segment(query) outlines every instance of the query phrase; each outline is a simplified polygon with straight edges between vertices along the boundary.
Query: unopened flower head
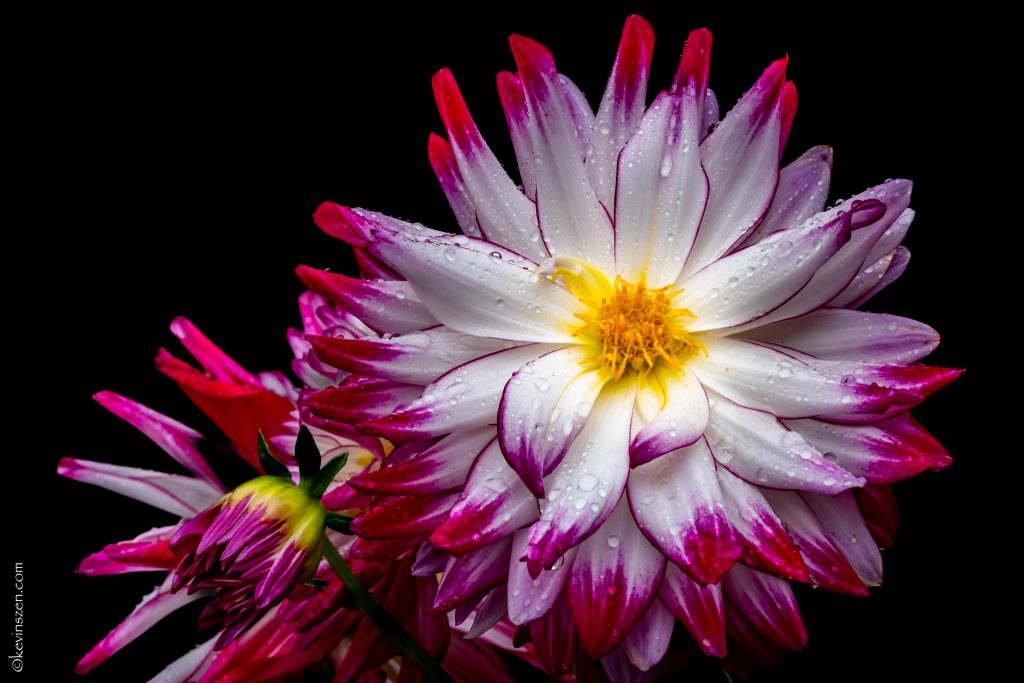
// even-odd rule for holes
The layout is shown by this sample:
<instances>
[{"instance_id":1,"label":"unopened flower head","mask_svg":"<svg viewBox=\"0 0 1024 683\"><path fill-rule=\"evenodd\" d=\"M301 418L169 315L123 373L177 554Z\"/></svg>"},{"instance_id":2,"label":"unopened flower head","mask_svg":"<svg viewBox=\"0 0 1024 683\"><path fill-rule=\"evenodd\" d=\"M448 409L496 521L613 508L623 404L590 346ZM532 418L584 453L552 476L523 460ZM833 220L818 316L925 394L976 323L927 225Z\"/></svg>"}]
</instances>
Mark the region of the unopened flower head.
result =
<instances>
[{"instance_id":1,"label":"unopened flower head","mask_svg":"<svg viewBox=\"0 0 1024 683\"><path fill-rule=\"evenodd\" d=\"M277 476L262 476L243 484L181 527L171 540L170 549L183 557L172 580L172 591L188 587L189 592L207 588L219 591L204 611L200 622L207 625L224 621L225 629L219 644L223 646L230 642L267 609L285 597L294 585L313 577L321 557L326 517L324 506L304 487Z\"/></svg>"}]
</instances>

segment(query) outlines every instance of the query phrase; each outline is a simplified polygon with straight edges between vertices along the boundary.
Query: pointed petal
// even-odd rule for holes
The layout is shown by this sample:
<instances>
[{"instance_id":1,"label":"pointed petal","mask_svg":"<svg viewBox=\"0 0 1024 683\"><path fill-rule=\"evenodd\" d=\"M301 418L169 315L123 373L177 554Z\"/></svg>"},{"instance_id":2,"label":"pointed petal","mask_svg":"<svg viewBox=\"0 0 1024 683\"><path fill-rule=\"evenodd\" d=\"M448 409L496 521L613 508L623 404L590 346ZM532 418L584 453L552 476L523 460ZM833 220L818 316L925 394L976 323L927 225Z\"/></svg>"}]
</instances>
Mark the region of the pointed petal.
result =
<instances>
[{"instance_id":1,"label":"pointed petal","mask_svg":"<svg viewBox=\"0 0 1024 683\"><path fill-rule=\"evenodd\" d=\"M715 260L744 238L760 221L768 210L776 189L779 173L778 165L781 136L783 87L787 60L781 59L772 64L726 116L700 144L702 162L710 184L709 198L693 248L683 270L684 275L692 274Z\"/></svg>"},{"instance_id":2,"label":"pointed petal","mask_svg":"<svg viewBox=\"0 0 1024 683\"><path fill-rule=\"evenodd\" d=\"M453 368L475 359L517 345L512 342L468 335L441 326L430 329L386 338L349 339L321 336L306 336L317 356L330 365L350 372L374 376L405 383L427 385Z\"/></svg>"},{"instance_id":3,"label":"pointed petal","mask_svg":"<svg viewBox=\"0 0 1024 683\"><path fill-rule=\"evenodd\" d=\"M890 485L884 484L870 484L854 491L854 496L868 528L875 542L881 547L886 548L893 546L899 526L899 513L897 504Z\"/></svg>"},{"instance_id":4,"label":"pointed petal","mask_svg":"<svg viewBox=\"0 0 1024 683\"><path fill-rule=\"evenodd\" d=\"M883 575L882 558L878 547L872 538L851 492L844 492L834 497L817 494L802 493L801 497L815 515L833 544L844 556L867 587L881 585Z\"/></svg>"},{"instance_id":5,"label":"pointed petal","mask_svg":"<svg viewBox=\"0 0 1024 683\"><path fill-rule=\"evenodd\" d=\"M572 670L573 660L578 648L578 635L566 595L560 590L555 594L552 606L542 614L529 622L529 630L535 653L551 675L558 677L564 676ZM568 575L568 569L562 573Z\"/></svg>"},{"instance_id":6,"label":"pointed petal","mask_svg":"<svg viewBox=\"0 0 1024 683\"><path fill-rule=\"evenodd\" d=\"M820 221L834 221L845 215L850 219L853 232L849 241L815 272L813 277L806 287L759 322L763 323L790 318L812 311L824 305L844 290L870 261L865 261L878 241L903 213L909 204L911 193L911 182L904 180L895 180L870 189L809 220L809 224L816 224Z\"/></svg>"},{"instance_id":7,"label":"pointed petal","mask_svg":"<svg viewBox=\"0 0 1024 683\"><path fill-rule=\"evenodd\" d=\"M859 308L869 300L894 282L902 275L909 263L910 257L910 252L906 247L900 246L873 264L869 265L852 281L850 286L828 304L832 306L852 308Z\"/></svg>"},{"instance_id":8,"label":"pointed petal","mask_svg":"<svg viewBox=\"0 0 1024 683\"><path fill-rule=\"evenodd\" d=\"M634 522L627 504L623 499L602 526L580 545L571 570L568 591L569 601L584 649L593 657L604 656L621 643L644 614L657 594L665 571L666 558L647 541Z\"/></svg>"},{"instance_id":9,"label":"pointed petal","mask_svg":"<svg viewBox=\"0 0 1024 683\"><path fill-rule=\"evenodd\" d=\"M80 675L84 675L137 638L169 614L183 606L194 601L208 596L207 592L197 592L190 595L185 592L171 593L169 580L144 597L125 620L115 628L85 655L75 667L75 672Z\"/></svg>"},{"instance_id":10,"label":"pointed petal","mask_svg":"<svg viewBox=\"0 0 1024 683\"><path fill-rule=\"evenodd\" d=\"M600 659L601 666L609 683L652 683L657 679L658 670L643 671L634 666L627 655L624 647L619 647ZM588 680L597 680L592 675Z\"/></svg>"},{"instance_id":11,"label":"pointed petal","mask_svg":"<svg viewBox=\"0 0 1024 683\"><path fill-rule=\"evenodd\" d=\"M735 476L724 467L719 467L717 473L728 514L742 548L740 559L744 564L761 571L797 581L809 582L810 576L798 548L789 535L784 525L759 489Z\"/></svg>"},{"instance_id":12,"label":"pointed petal","mask_svg":"<svg viewBox=\"0 0 1024 683\"><path fill-rule=\"evenodd\" d=\"M927 371L908 369L901 366L863 364L846 361L819 361L812 359L801 359L766 346L738 339L706 336L702 340L707 350L707 357L698 354L689 364L704 386L746 407L766 411L783 418L817 417L838 418L856 415L875 415L877 420L891 407L906 409L923 400L923 391L932 392L955 377L946 375L944 368Z\"/></svg>"},{"instance_id":13,"label":"pointed petal","mask_svg":"<svg viewBox=\"0 0 1024 683\"><path fill-rule=\"evenodd\" d=\"M701 649L710 656L723 657L726 652L726 628L721 584L701 585L692 579L676 566L668 565L659 595L662 601L685 626Z\"/></svg>"},{"instance_id":14,"label":"pointed petal","mask_svg":"<svg viewBox=\"0 0 1024 683\"><path fill-rule=\"evenodd\" d=\"M536 197L536 176L534 171L535 155L530 132L528 107L522 82L518 75L507 71L498 72L496 80L499 96L509 130L520 174L524 194L533 201ZM536 234L539 242L539 230Z\"/></svg>"},{"instance_id":15,"label":"pointed petal","mask_svg":"<svg viewBox=\"0 0 1024 683\"><path fill-rule=\"evenodd\" d=\"M191 517L210 505L221 496L222 492L205 481L195 478L72 458L63 458L58 464L58 474L77 481L95 485L139 501L181 517Z\"/></svg>"},{"instance_id":16,"label":"pointed petal","mask_svg":"<svg viewBox=\"0 0 1024 683\"><path fill-rule=\"evenodd\" d=\"M497 411L504 387L514 373L525 364L539 356L552 350L550 345L532 344L500 351L460 365L423 389L423 395L388 415L361 424L360 429L368 433L383 436L393 441L405 442L438 436L461 429L474 428L497 422Z\"/></svg>"},{"instance_id":17,"label":"pointed petal","mask_svg":"<svg viewBox=\"0 0 1024 683\"><path fill-rule=\"evenodd\" d=\"M461 638L452 638L449 648L443 663L444 669L459 683L515 683L516 679L509 670L507 665L498 653L497 649L487 644ZM359 683L371 683L368 681Z\"/></svg>"},{"instance_id":18,"label":"pointed petal","mask_svg":"<svg viewBox=\"0 0 1024 683\"><path fill-rule=\"evenodd\" d=\"M418 298L408 283L400 281L375 281L359 279L302 266L295 269L301 281L312 290L326 297L355 315L377 332L402 334L437 326L437 321L427 308Z\"/></svg>"},{"instance_id":19,"label":"pointed petal","mask_svg":"<svg viewBox=\"0 0 1024 683\"><path fill-rule=\"evenodd\" d=\"M817 146L811 148L780 171L779 184L770 208L764 219L745 241L745 245L753 244L775 231L799 226L812 216L821 212L824 208L829 191L833 158L832 148L825 146Z\"/></svg>"},{"instance_id":20,"label":"pointed petal","mask_svg":"<svg viewBox=\"0 0 1024 683\"><path fill-rule=\"evenodd\" d=\"M597 113L594 129L590 135L591 152L587 155L586 168L590 182L600 203L610 210L614 205L617 191L616 174L620 152L637 129L645 110L647 86L654 43L654 32L649 23L637 14L626 19L614 66Z\"/></svg>"},{"instance_id":21,"label":"pointed petal","mask_svg":"<svg viewBox=\"0 0 1024 683\"><path fill-rule=\"evenodd\" d=\"M178 526L168 526L154 529L146 532L131 540L107 545L103 549L84 558L77 569L77 573L93 576L142 571L165 571L173 569L179 564L181 558L175 555L168 547L169 541Z\"/></svg>"},{"instance_id":22,"label":"pointed petal","mask_svg":"<svg viewBox=\"0 0 1024 683\"><path fill-rule=\"evenodd\" d=\"M267 438L288 434L285 424L290 421L294 407L291 400L270 390L257 378L244 370L185 319L179 318L172 322L171 330L200 362L203 372L176 358L161 348L156 360L158 370L175 381L182 390L217 426L229 439L241 456L257 470L262 471L258 458L256 433L261 429Z\"/></svg>"},{"instance_id":23,"label":"pointed petal","mask_svg":"<svg viewBox=\"0 0 1024 683\"><path fill-rule=\"evenodd\" d=\"M506 538L450 560L438 589L437 595L430 613L437 614L449 611L465 601L489 591L505 581L508 574L511 539Z\"/></svg>"},{"instance_id":24,"label":"pointed petal","mask_svg":"<svg viewBox=\"0 0 1024 683\"><path fill-rule=\"evenodd\" d=\"M926 470L939 470L951 464L952 460L941 444L909 415L902 415L892 419L868 425L839 425L813 420L787 420L787 426L803 435L814 447L846 470L872 483L888 483L908 478Z\"/></svg>"},{"instance_id":25,"label":"pointed petal","mask_svg":"<svg viewBox=\"0 0 1024 683\"><path fill-rule=\"evenodd\" d=\"M377 233L370 251L403 274L432 313L450 328L472 335L522 341L573 342L572 331L578 328L578 320L574 315L582 306L564 287L538 275L536 263L491 243L460 236L422 240L411 234L381 231Z\"/></svg>"},{"instance_id":26,"label":"pointed petal","mask_svg":"<svg viewBox=\"0 0 1024 683\"><path fill-rule=\"evenodd\" d=\"M479 428L457 431L434 443L427 442L422 446L411 444L419 452L398 462L394 462L397 449L386 459L381 469L362 473L349 480L350 486L361 492L393 495L454 492L462 489L477 457L484 448L494 440L494 427L485 426Z\"/></svg>"},{"instance_id":27,"label":"pointed petal","mask_svg":"<svg viewBox=\"0 0 1024 683\"><path fill-rule=\"evenodd\" d=\"M484 141L470 115L457 85L450 71L443 68L434 75L432 82L435 97L467 195L475 207L476 220L485 239L498 243L524 256L538 260L546 259L546 251L538 235L536 207L515 185Z\"/></svg>"},{"instance_id":28,"label":"pointed petal","mask_svg":"<svg viewBox=\"0 0 1024 683\"><path fill-rule=\"evenodd\" d=\"M555 604L568 579L569 571L577 551L576 547L569 548L563 557L557 560L550 569L543 569L536 578L530 576L526 562L521 560L525 556L530 530L524 529L514 533L510 563L508 585L508 610L509 618L513 624L520 625L542 616Z\"/></svg>"},{"instance_id":29,"label":"pointed petal","mask_svg":"<svg viewBox=\"0 0 1024 683\"><path fill-rule=\"evenodd\" d=\"M605 272L613 272L612 229L608 214L598 201L588 179L581 155L577 129L550 52L540 44L521 36L513 35L509 42L520 73L529 112L528 122L535 159L534 167L537 181L537 210L543 239L550 252L558 255L579 257L590 262Z\"/></svg>"},{"instance_id":30,"label":"pointed petal","mask_svg":"<svg viewBox=\"0 0 1024 683\"><path fill-rule=\"evenodd\" d=\"M452 146L443 138L431 132L428 141L428 159L449 202L450 206L463 233L472 237L483 237L477 218L476 208L460 171Z\"/></svg>"},{"instance_id":31,"label":"pointed petal","mask_svg":"<svg viewBox=\"0 0 1024 683\"><path fill-rule=\"evenodd\" d=\"M647 611L622 643L621 647L632 664L642 671L650 671L663 659L668 650L675 623L675 617L660 600L655 599Z\"/></svg>"},{"instance_id":32,"label":"pointed petal","mask_svg":"<svg viewBox=\"0 0 1024 683\"><path fill-rule=\"evenodd\" d=\"M495 438L478 457L461 494L446 519L433 533L430 539L432 543L454 554L462 554L509 536L517 530L535 522L539 515L536 498L530 493L517 474L508 465Z\"/></svg>"},{"instance_id":33,"label":"pointed petal","mask_svg":"<svg viewBox=\"0 0 1024 683\"><path fill-rule=\"evenodd\" d=\"M403 384L373 377L352 375L335 387L304 393L300 399L300 406L319 417L346 423L356 423L389 415L399 406L414 401L421 395L423 388L417 385Z\"/></svg>"},{"instance_id":34,"label":"pointed petal","mask_svg":"<svg viewBox=\"0 0 1024 683\"><path fill-rule=\"evenodd\" d=\"M910 364L931 353L939 345L939 334L925 324L899 316L830 308L823 308L799 317L757 327L742 335L747 338L784 346L821 359L879 363Z\"/></svg>"},{"instance_id":35,"label":"pointed petal","mask_svg":"<svg viewBox=\"0 0 1024 683\"><path fill-rule=\"evenodd\" d=\"M377 504L369 510L357 516L351 523L351 528L354 533L366 539L387 539L414 536L431 533L447 514L457 498L457 494L438 494L440 495L398 496Z\"/></svg>"},{"instance_id":36,"label":"pointed petal","mask_svg":"<svg viewBox=\"0 0 1024 683\"><path fill-rule=\"evenodd\" d=\"M628 378L607 385L600 395L586 424L571 446L563 461L545 481L546 498L541 503L541 519L531 527L528 550L526 554L531 574L536 577L542 568L550 566L571 547L576 545L592 533L611 513L622 495L628 474L628 451L629 427L635 393L635 381Z\"/></svg>"},{"instance_id":37,"label":"pointed petal","mask_svg":"<svg viewBox=\"0 0 1024 683\"><path fill-rule=\"evenodd\" d=\"M784 524L801 551L813 582L828 589L852 595L867 595L867 589L853 568L832 542L812 511L796 492L763 489L762 492Z\"/></svg>"},{"instance_id":38,"label":"pointed petal","mask_svg":"<svg viewBox=\"0 0 1024 683\"><path fill-rule=\"evenodd\" d=\"M651 461L666 453L692 444L704 433L709 415L709 407L706 392L694 375L685 367L678 371L659 365L646 377L646 381L639 382L636 403L637 412L643 426L637 431L630 445L630 461L634 467Z\"/></svg>"},{"instance_id":39,"label":"pointed petal","mask_svg":"<svg viewBox=\"0 0 1024 683\"><path fill-rule=\"evenodd\" d=\"M784 304L810 282L819 268L829 260L848 241L850 234L850 214L845 214L833 221L820 226L798 228L778 232L751 246L718 260L681 282L682 291L675 305L691 311L696 318L686 326L691 332L734 327L763 317Z\"/></svg>"},{"instance_id":40,"label":"pointed petal","mask_svg":"<svg viewBox=\"0 0 1024 683\"><path fill-rule=\"evenodd\" d=\"M676 93L662 92L644 116L638 131L625 146L619 159L615 213L615 252L617 272L630 281L644 281L651 289L675 283L696 235L708 194L708 181L701 167L698 144L701 118L697 94L691 86Z\"/></svg>"},{"instance_id":41,"label":"pointed petal","mask_svg":"<svg viewBox=\"0 0 1024 683\"><path fill-rule=\"evenodd\" d=\"M528 363L516 372L505 386L500 405L498 419L501 447L509 463L535 495L544 496L543 478L559 464L584 425L604 382L597 370L586 370L582 365L589 352L581 346L570 346L544 355Z\"/></svg>"},{"instance_id":42,"label":"pointed petal","mask_svg":"<svg viewBox=\"0 0 1024 683\"><path fill-rule=\"evenodd\" d=\"M199 448L204 436L194 430L170 418L128 398L109 391L103 391L92 396L96 401L143 433L179 463L191 472L220 490L224 488Z\"/></svg>"},{"instance_id":43,"label":"pointed petal","mask_svg":"<svg viewBox=\"0 0 1024 683\"><path fill-rule=\"evenodd\" d=\"M692 445L666 454L652 462L633 469L627 482L630 508L637 524L651 542L669 558L695 579L703 584L716 583L740 556L740 548L725 510L715 471L714 460L706 441L702 438Z\"/></svg>"},{"instance_id":44,"label":"pointed petal","mask_svg":"<svg viewBox=\"0 0 1024 683\"><path fill-rule=\"evenodd\" d=\"M723 584L726 593L760 635L778 646L795 651L803 648L807 641L807 633L789 582L737 564L724 579Z\"/></svg>"},{"instance_id":45,"label":"pointed petal","mask_svg":"<svg viewBox=\"0 0 1024 683\"><path fill-rule=\"evenodd\" d=\"M809 445L798 432L788 430L779 420L770 414L742 407L718 396L714 401L706 435L716 461L741 478L760 487L789 488L834 494L852 487L861 486L864 482L824 457Z\"/></svg>"}]
</instances>

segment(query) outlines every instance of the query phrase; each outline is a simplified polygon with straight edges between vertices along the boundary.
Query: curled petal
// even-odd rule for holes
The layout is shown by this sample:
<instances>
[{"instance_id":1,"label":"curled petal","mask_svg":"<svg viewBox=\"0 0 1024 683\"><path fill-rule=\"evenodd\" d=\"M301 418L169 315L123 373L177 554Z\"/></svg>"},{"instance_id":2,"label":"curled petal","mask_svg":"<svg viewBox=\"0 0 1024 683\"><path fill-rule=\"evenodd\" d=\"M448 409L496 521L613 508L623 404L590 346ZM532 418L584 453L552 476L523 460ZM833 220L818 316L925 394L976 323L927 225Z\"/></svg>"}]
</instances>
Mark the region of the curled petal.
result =
<instances>
[{"instance_id":1,"label":"curled petal","mask_svg":"<svg viewBox=\"0 0 1024 683\"><path fill-rule=\"evenodd\" d=\"M543 478L559 464L582 428L604 383L598 371L584 369L581 364L587 359L587 350L579 346L571 346L543 355L520 368L505 386L499 410L498 422L501 447L509 463L536 496L544 496Z\"/></svg>"},{"instance_id":2,"label":"curled petal","mask_svg":"<svg viewBox=\"0 0 1024 683\"><path fill-rule=\"evenodd\" d=\"M663 659L669 647L675 623L675 616L660 600L654 599L647 611L623 642L621 646L632 664L642 671L650 671Z\"/></svg>"},{"instance_id":3,"label":"curled petal","mask_svg":"<svg viewBox=\"0 0 1024 683\"><path fill-rule=\"evenodd\" d=\"M170 592L170 584L169 580L144 597L127 618L114 629L79 661L75 668L75 672L80 675L86 674L115 653L133 641L169 614L185 605L209 595L203 592L191 594Z\"/></svg>"},{"instance_id":4,"label":"curled petal","mask_svg":"<svg viewBox=\"0 0 1024 683\"><path fill-rule=\"evenodd\" d=\"M685 367L678 371L659 366L638 383L636 404L639 429L635 429L635 434L630 445L630 459L633 467L649 462L666 453L693 444L705 431L709 413L707 394L695 376Z\"/></svg>"}]
</instances>

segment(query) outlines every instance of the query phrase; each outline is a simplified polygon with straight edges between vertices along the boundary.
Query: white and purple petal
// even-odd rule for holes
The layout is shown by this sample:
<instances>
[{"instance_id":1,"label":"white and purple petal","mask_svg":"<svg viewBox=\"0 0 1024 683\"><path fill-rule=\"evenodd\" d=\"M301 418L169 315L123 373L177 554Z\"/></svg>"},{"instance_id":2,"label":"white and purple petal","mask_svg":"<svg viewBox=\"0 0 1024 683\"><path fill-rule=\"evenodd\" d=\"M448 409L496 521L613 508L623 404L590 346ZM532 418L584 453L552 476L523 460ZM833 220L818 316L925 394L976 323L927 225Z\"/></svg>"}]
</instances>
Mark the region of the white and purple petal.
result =
<instances>
[{"instance_id":1,"label":"white and purple petal","mask_svg":"<svg viewBox=\"0 0 1024 683\"><path fill-rule=\"evenodd\" d=\"M737 541L724 504L715 471L715 463L706 441L701 439L691 445L664 455L653 462L637 467L631 472L627 483L630 509L637 524L651 542L673 562L702 584L716 583L740 557L740 546Z\"/></svg>"},{"instance_id":2,"label":"white and purple petal","mask_svg":"<svg viewBox=\"0 0 1024 683\"><path fill-rule=\"evenodd\" d=\"M627 504L623 499L601 527L580 545L571 570L568 589L569 602L583 647L592 657L602 657L621 643L645 613L657 594L665 571L666 559L637 528Z\"/></svg>"},{"instance_id":3,"label":"white and purple petal","mask_svg":"<svg viewBox=\"0 0 1024 683\"><path fill-rule=\"evenodd\" d=\"M635 395L635 378L625 376L620 382L607 384L596 403L583 429L574 441L562 462L545 480L546 498L541 501L541 518L531 529L526 556L531 574L536 577L543 568L549 567L571 547L577 545L595 531L611 514L623 493L629 470L628 447L630 432L630 423Z\"/></svg>"}]
</instances>

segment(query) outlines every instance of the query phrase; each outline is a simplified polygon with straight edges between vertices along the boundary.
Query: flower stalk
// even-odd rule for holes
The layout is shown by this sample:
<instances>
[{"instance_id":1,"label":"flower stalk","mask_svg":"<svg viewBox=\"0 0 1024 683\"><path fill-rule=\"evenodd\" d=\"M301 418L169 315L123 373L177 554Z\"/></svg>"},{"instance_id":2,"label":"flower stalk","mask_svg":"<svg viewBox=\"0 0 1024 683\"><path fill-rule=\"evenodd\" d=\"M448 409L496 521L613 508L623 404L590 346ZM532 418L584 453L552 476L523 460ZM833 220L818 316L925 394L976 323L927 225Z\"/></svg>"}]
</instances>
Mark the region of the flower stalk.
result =
<instances>
[{"instance_id":1,"label":"flower stalk","mask_svg":"<svg viewBox=\"0 0 1024 683\"><path fill-rule=\"evenodd\" d=\"M333 570L353 597L358 606L374 623L382 631L398 646L404 656L416 664L431 683L455 683L453 679L443 670L439 662L428 654L420 645L383 607L362 583L342 556L332 543L326 542L324 546L324 555Z\"/></svg>"}]
</instances>

